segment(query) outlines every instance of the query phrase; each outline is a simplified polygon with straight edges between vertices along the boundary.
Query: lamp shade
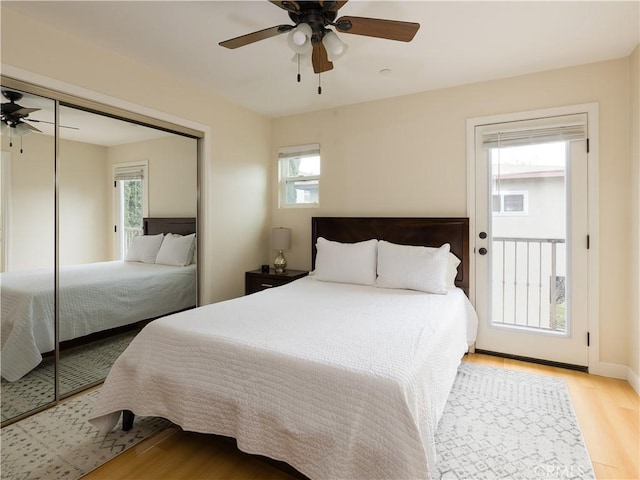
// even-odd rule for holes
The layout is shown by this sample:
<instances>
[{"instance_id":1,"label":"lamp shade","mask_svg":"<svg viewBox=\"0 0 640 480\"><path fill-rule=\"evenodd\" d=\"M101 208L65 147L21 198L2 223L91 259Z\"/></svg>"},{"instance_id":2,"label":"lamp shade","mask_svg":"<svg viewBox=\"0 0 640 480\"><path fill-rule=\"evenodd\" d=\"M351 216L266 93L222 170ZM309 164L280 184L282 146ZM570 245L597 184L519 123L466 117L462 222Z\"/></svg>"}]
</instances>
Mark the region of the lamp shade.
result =
<instances>
[{"instance_id":1,"label":"lamp shade","mask_svg":"<svg viewBox=\"0 0 640 480\"><path fill-rule=\"evenodd\" d=\"M286 250L290 249L291 245L291 229L282 227L272 228L271 237L271 248L274 250Z\"/></svg>"},{"instance_id":2,"label":"lamp shade","mask_svg":"<svg viewBox=\"0 0 640 480\"><path fill-rule=\"evenodd\" d=\"M339 58L345 54L348 49L348 45L343 42L340 39L333 31L327 31L323 37L322 42L325 47L327 52L327 56L329 61L333 61Z\"/></svg>"},{"instance_id":3,"label":"lamp shade","mask_svg":"<svg viewBox=\"0 0 640 480\"><path fill-rule=\"evenodd\" d=\"M312 46L311 44L312 30L310 26L305 23L301 23L294 29L290 31L287 38L287 42L290 48L296 53L301 54L311 50Z\"/></svg>"}]
</instances>

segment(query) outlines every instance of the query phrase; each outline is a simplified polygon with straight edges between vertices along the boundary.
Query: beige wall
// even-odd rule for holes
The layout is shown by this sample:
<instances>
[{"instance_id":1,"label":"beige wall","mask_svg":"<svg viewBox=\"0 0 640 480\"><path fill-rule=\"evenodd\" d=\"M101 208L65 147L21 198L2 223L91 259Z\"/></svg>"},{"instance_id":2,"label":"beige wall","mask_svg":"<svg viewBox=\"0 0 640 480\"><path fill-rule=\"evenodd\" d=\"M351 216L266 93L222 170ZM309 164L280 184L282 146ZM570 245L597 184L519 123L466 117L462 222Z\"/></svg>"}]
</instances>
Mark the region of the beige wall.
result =
<instances>
[{"instance_id":1,"label":"beige wall","mask_svg":"<svg viewBox=\"0 0 640 480\"><path fill-rule=\"evenodd\" d=\"M7 137L3 135L2 150L11 154L10 221L9 233L10 237L9 270L14 271L41 268L53 268L54 254L54 165L55 161L53 137L39 134L30 134L23 139L21 154L19 140L10 147ZM84 143L62 140L60 145L59 204L60 250L60 265L67 265L109 260L108 226L106 222L107 194L105 182L106 148Z\"/></svg>"},{"instance_id":2,"label":"beige wall","mask_svg":"<svg viewBox=\"0 0 640 480\"><path fill-rule=\"evenodd\" d=\"M244 271L255 268L262 262L268 219L268 164L270 140L270 120L169 76L18 14L5 5L1 5L2 63L7 65L106 95L207 126L211 133L203 169L201 230L199 258L201 262L200 303L207 303L241 295L244 288ZM30 32L27 39L23 32Z\"/></svg>"},{"instance_id":3,"label":"beige wall","mask_svg":"<svg viewBox=\"0 0 640 480\"><path fill-rule=\"evenodd\" d=\"M640 46L638 46L630 57L630 103L631 107L630 128L631 173L630 178L631 199L630 206L631 234L629 262L630 268L630 284L629 298L632 303L629 321L629 333L629 365L636 377L636 390L640 390Z\"/></svg>"},{"instance_id":4,"label":"beige wall","mask_svg":"<svg viewBox=\"0 0 640 480\"><path fill-rule=\"evenodd\" d=\"M54 267L54 231L55 209L54 201L55 189L54 177L55 149L53 138L45 135L31 134L23 137L22 142L23 153L20 153L20 140L14 140L11 148L8 136L2 134L2 151L8 152L11 166L9 203L10 207L8 235L9 239L8 271L16 271Z\"/></svg>"},{"instance_id":5,"label":"beige wall","mask_svg":"<svg viewBox=\"0 0 640 480\"><path fill-rule=\"evenodd\" d=\"M272 225L293 228L293 248L287 255L290 268L310 268L310 217L316 215L373 215L466 216L466 122L468 118L594 102L598 102L600 111L599 193L600 225L600 359L604 362L628 364L628 323L630 303L622 286L628 284L630 277L628 254L630 246L629 117L629 59L623 59L417 94L273 120L271 163L271 185ZM279 146L314 143L321 144L322 172L319 209L277 209L277 183L276 152ZM274 252L265 252L265 259L272 256Z\"/></svg>"},{"instance_id":6,"label":"beige wall","mask_svg":"<svg viewBox=\"0 0 640 480\"><path fill-rule=\"evenodd\" d=\"M65 140L60 141L59 207L60 245L59 253L60 265L67 265L105 261L111 259L108 210L109 202L106 171L107 149L101 146Z\"/></svg>"},{"instance_id":7,"label":"beige wall","mask_svg":"<svg viewBox=\"0 0 640 480\"><path fill-rule=\"evenodd\" d=\"M197 140L178 135L171 135L158 139L132 143L108 148L109 176L113 164L148 160L149 188L149 215L155 217L185 217L196 216L197 210Z\"/></svg>"}]
</instances>

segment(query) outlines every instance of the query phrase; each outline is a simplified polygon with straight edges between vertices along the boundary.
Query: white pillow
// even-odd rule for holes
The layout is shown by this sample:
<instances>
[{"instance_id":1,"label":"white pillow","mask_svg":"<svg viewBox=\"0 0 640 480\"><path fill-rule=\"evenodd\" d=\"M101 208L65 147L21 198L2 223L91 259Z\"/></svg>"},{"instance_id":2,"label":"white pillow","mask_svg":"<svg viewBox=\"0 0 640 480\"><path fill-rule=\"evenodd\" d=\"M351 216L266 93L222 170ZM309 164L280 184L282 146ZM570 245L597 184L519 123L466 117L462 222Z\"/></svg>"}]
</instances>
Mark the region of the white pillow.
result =
<instances>
[{"instance_id":1,"label":"white pillow","mask_svg":"<svg viewBox=\"0 0 640 480\"><path fill-rule=\"evenodd\" d=\"M457 268L462 261L454 254L450 252L448 257L447 278L447 287L452 288L456 288L455 281L456 277L458 272L457 273ZM436 251L438 249L434 247L425 247L428 249Z\"/></svg>"},{"instance_id":2,"label":"white pillow","mask_svg":"<svg viewBox=\"0 0 640 480\"><path fill-rule=\"evenodd\" d=\"M132 262L137 261L147 263L155 263L156 257L163 241L164 234L158 234L156 235L146 235L134 236L132 238L125 257L125 261Z\"/></svg>"},{"instance_id":3,"label":"white pillow","mask_svg":"<svg viewBox=\"0 0 640 480\"><path fill-rule=\"evenodd\" d=\"M195 241L195 233L183 236L175 234L167 234L164 239L156 257L155 263L160 264L176 266L185 266L190 264L193 258Z\"/></svg>"},{"instance_id":4,"label":"white pillow","mask_svg":"<svg viewBox=\"0 0 640 480\"><path fill-rule=\"evenodd\" d=\"M375 284L376 278L376 262L378 241L374 239L355 243L344 243L326 240L322 237L318 237L316 245L317 251L314 274L315 279L323 281L369 285Z\"/></svg>"},{"instance_id":5,"label":"white pillow","mask_svg":"<svg viewBox=\"0 0 640 480\"><path fill-rule=\"evenodd\" d=\"M450 244L446 243L439 248L400 245L380 240L378 247L378 277L375 285L385 288L407 289L439 294L447 294L447 289Z\"/></svg>"}]
</instances>

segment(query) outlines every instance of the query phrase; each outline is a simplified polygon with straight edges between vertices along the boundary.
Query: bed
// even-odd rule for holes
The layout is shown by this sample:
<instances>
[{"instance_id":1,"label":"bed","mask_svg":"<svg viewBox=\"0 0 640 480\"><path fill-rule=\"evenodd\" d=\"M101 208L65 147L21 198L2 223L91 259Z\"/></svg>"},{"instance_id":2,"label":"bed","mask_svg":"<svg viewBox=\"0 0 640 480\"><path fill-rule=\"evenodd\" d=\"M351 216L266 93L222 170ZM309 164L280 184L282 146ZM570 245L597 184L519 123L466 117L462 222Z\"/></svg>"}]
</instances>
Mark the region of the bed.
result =
<instances>
[{"instance_id":1,"label":"bed","mask_svg":"<svg viewBox=\"0 0 640 480\"><path fill-rule=\"evenodd\" d=\"M240 450L283 461L310 478L429 478L436 462L434 434L462 356L474 340L478 321L464 291L468 289L469 261L468 218L371 218L313 217L312 226L313 274L277 288L165 317L149 323L115 363L99 394L89 420L104 432L114 429L122 415L125 430L136 415L163 417L189 431L234 437ZM327 280L326 242L342 252L361 252L380 239L396 245L427 245L440 252L444 243L461 261L444 295L405 289ZM355 267L344 270L349 276Z\"/></svg>"},{"instance_id":2,"label":"bed","mask_svg":"<svg viewBox=\"0 0 640 480\"><path fill-rule=\"evenodd\" d=\"M59 292L59 322L58 337L60 342L81 342L112 331L120 331L123 327L196 306L196 264L190 264L182 267L134 261L111 261L60 267L58 276ZM50 268L32 271L3 273L1 278L2 340L1 361L2 377L10 382L20 379L40 363L43 355L55 349L55 330L54 325L55 297L53 289L54 273ZM144 218L144 235L167 233L187 235L195 232L195 218Z\"/></svg>"}]
</instances>

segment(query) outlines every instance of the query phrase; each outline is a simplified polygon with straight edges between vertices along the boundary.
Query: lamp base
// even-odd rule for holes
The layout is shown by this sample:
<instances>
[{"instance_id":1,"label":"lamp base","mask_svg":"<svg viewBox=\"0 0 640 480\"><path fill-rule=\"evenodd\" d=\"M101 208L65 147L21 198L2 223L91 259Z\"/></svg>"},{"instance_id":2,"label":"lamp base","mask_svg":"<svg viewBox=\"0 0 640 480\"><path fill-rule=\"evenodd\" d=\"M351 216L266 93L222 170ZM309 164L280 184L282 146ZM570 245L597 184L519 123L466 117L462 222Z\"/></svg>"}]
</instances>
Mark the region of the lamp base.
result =
<instances>
[{"instance_id":1,"label":"lamp base","mask_svg":"<svg viewBox=\"0 0 640 480\"><path fill-rule=\"evenodd\" d=\"M283 250L279 250L277 256L275 257L273 265L274 265L275 271L276 274L280 274L285 273L286 269L287 262L285 256L284 258Z\"/></svg>"}]
</instances>

